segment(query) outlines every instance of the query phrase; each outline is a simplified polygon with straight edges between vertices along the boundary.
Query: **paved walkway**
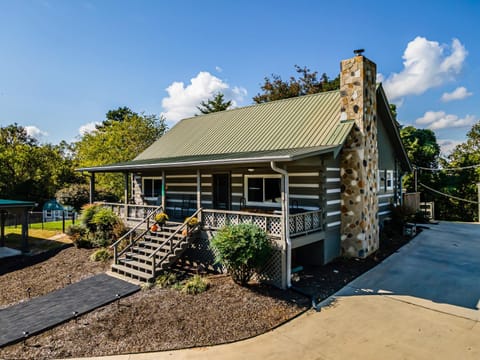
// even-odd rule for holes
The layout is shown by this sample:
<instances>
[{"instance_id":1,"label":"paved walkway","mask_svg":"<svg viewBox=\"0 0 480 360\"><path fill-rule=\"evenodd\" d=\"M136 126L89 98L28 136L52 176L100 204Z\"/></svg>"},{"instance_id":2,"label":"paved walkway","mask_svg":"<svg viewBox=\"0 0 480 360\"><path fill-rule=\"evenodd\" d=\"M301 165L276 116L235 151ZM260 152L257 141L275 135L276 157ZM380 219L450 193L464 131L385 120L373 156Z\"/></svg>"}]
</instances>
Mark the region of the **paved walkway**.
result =
<instances>
[{"instance_id":1,"label":"paved walkway","mask_svg":"<svg viewBox=\"0 0 480 360\"><path fill-rule=\"evenodd\" d=\"M471 359L480 359L480 318L479 314L480 284L480 224L442 223L437 226L433 225L381 264L355 280L323 304L322 312L310 311L273 331L248 340L224 345L183 350L107 357L102 359L142 360L165 359L173 360L186 359L320 359Z\"/></svg>"},{"instance_id":2,"label":"paved walkway","mask_svg":"<svg viewBox=\"0 0 480 360\"><path fill-rule=\"evenodd\" d=\"M104 274L99 274L43 296L0 310L0 347L20 340L24 338L24 331L32 335L53 327L68 320L114 301L119 297L124 297L139 290L138 286Z\"/></svg>"}]
</instances>

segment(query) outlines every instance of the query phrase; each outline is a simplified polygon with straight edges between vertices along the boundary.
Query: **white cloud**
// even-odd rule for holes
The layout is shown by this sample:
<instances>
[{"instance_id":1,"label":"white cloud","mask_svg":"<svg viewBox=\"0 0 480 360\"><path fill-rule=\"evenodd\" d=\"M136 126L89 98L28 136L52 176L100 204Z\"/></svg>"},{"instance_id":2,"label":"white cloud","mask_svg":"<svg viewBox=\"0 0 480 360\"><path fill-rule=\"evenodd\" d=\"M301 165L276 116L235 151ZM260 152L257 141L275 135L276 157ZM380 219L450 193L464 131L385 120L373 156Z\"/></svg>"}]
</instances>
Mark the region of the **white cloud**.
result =
<instances>
[{"instance_id":1,"label":"white cloud","mask_svg":"<svg viewBox=\"0 0 480 360\"><path fill-rule=\"evenodd\" d=\"M456 146L462 143L462 141L455 140L449 139L440 139L437 141L440 147L442 155L447 156L454 150Z\"/></svg>"},{"instance_id":2,"label":"white cloud","mask_svg":"<svg viewBox=\"0 0 480 360\"><path fill-rule=\"evenodd\" d=\"M399 73L393 73L385 80L384 85L386 92L391 100L397 99L409 95L417 95L422 94L430 88L437 87L453 79L461 70L465 59L468 53L465 48L458 39L453 39L451 46L443 44L442 45L435 41L430 41L423 37L417 37L408 44L403 56L404 62L403 61L404 69ZM450 53L445 55L446 50Z\"/></svg>"},{"instance_id":3,"label":"white cloud","mask_svg":"<svg viewBox=\"0 0 480 360\"><path fill-rule=\"evenodd\" d=\"M464 87L457 87L453 92L449 93L444 93L441 98L442 101L445 102L456 100L461 100L466 98L472 95L472 93L467 91L468 90Z\"/></svg>"},{"instance_id":4,"label":"white cloud","mask_svg":"<svg viewBox=\"0 0 480 360\"><path fill-rule=\"evenodd\" d=\"M48 136L48 133L39 129L38 127L31 125L27 126L25 126L25 129L28 135L38 140L42 139L44 137Z\"/></svg>"},{"instance_id":5,"label":"white cloud","mask_svg":"<svg viewBox=\"0 0 480 360\"><path fill-rule=\"evenodd\" d=\"M203 101L213 97L215 93L222 92L225 96L225 100L232 100L232 107L238 106L238 103L242 102L247 93L246 89L236 86L231 88L229 84L207 72L199 72L196 77L190 79L190 84L186 85L182 82L174 82L166 89L168 96L162 99L162 105L165 110L163 114L168 121L176 122L184 118L190 117L199 112L197 107Z\"/></svg>"},{"instance_id":6,"label":"white cloud","mask_svg":"<svg viewBox=\"0 0 480 360\"><path fill-rule=\"evenodd\" d=\"M416 124L425 126L433 130L456 127L465 127L473 125L477 120L474 115L467 115L463 118L460 118L456 115L451 114L447 114L443 111L427 111L423 117L417 119Z\"/></svg>"},{"instance_id":7,"label":"white cloud","mask_svg":"<svg viewBox=\"0 0 480 360\"><path fill-rule=\"evenodd\" d=\"M91 122L80 126L80 127L78 131L81 136L86 135L84 134L90 133L96 131L96 126L102 124L99 122Z\"/></svg>"},{"instance_id":8,"label":"white cloud","mask_svg":"<svg viewBox=\"0 0 480 360\"><path fill-rule=\"evenodd\" d=\"M223 70L220 66L215 66L215 70L220 73L224 71Z\"/></svg>"}]
</instances>

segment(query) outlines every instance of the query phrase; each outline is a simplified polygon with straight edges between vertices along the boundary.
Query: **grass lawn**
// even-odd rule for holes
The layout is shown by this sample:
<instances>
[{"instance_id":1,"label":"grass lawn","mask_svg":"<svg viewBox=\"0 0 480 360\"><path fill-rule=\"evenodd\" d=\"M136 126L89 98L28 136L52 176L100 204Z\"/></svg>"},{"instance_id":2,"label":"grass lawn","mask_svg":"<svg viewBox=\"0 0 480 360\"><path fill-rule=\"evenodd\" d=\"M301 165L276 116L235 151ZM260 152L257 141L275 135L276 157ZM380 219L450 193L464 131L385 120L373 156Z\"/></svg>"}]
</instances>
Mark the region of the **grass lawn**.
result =
<instances>
[{"instance_id":1,"label":"grass lawn","mask_svg":"<svg viewBox=\"0 0 480 360\"><path fill-rule=\"evenodd\" d=\"M47 229L41 230L41 223L39 229L35 228L29 229L29 237L28 241L30 250L33 254L56 248L67 243L72 243L67 236L61 236L61 221L60 223L60 230L52 229ZM11 248L21 250L22 246L21 231L21 226L16 227L11 226L9 227L5 227L5 235L6 233L5 245ZM49 238L55 237L54 241Z\"/></svg>"},{"instance_id":2,"label":"grass lawn","mask_svg":"<svg viewBox=\"0 0 480 360\"><path fill-rule=\"evenodd\" d=\"M60 220L61 221L45 222L43 224L43 229L46 230L51 230L62 231L62 221ZM29 225L29 229L42 229L42 224L41 222L39 223L34 223ZM69 228L67 227L73 224L71 220L65 220L65 229Z\"/></svg>"}]
</instances>

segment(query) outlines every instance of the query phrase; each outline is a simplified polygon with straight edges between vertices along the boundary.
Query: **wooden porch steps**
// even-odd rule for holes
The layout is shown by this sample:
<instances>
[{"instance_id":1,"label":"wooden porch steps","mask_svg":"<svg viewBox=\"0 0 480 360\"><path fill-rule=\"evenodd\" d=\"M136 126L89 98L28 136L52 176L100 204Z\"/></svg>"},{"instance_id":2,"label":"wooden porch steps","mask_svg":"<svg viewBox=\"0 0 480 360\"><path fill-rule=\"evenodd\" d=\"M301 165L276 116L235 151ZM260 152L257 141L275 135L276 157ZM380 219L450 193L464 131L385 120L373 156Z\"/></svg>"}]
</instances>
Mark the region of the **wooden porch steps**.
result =
<instances>
[{"instance_id":1,"label":"wooden porch steps","mask_svg":"<svg viewBox=\"0 0 480 360\"><path fill-rule=\"evenodd\" d=\"M146 232L139 240L117 259L116 263L112 265L111 271L120 276L143 282L152 282L161 270L166 270L172 266L188 247L192 240L192 236L183 236L180 230L183 224L177 224L169 222L161 231L154 233ZM153 269L153 263L155 259L155 269Z\"/></svg>"}]
</instances>

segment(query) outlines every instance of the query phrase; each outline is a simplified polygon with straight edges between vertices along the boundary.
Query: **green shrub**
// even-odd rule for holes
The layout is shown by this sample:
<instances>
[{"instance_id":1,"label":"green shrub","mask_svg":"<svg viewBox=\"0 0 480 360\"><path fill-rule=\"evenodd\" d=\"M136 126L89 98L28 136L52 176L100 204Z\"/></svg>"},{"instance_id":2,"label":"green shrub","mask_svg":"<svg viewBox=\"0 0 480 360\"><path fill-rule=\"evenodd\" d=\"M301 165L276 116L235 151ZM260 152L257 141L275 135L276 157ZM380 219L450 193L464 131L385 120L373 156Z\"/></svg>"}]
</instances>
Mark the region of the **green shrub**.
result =
<instances>
[{"instance_id":1,"label":"green shrub","mask_svg":"<svg viewBox=\"0 0 480 360\"><path fill-rule=\"evenodd\" d=\"M232 277L234 281L242 285L246 285L256 271L260 271L262 267L271 255L273 249L271 241L268 238L264 230L253 224L240 224L238 225L228 225L219 230L212 240L211 245L216 255L216 261L224 265Z\"/></svg>"},{"instance_id":2,"label":"green shrub","mask_svg":"<svg viewBox=\"0 0 480 360\"><path fill-rule=\"evenodd\" d=\"M82 225L86 230L88 240L90 241L93 247L106 247L126 232L126 227L115 213L110 209L97 204L90 204L83 207L80 217L80 221Z\"/></svg>"},{"instance_id":3,"label":"green shrub","mask_svg":"<svg viewBox=\"0 0 480 360\"><path fill-rule=\"evenodd\" d=\"M91 219L91 223L95 225L98 231L107 232L113 233L113 228L119 221L118 217L110 208L101 207L96 210Z\"/></svg>"},{"instance_id":4,"label":"green shrub","mask_svg":"<svg viewBox=\"0 0 480 360\"><path fill-rule=\"evenodd\" d=\"M167 272L158 276L156 280L156 286L160 287L161 288L167 288L172 286L178 283L180 281L179 280L176 273L171 272Z\"/></svg>"},{"instance_id":5,"label":"green shrub","mask_svg":"<svg viewBox=\"0 0 480 360\"><path fill-rule=\"evenodd\" d=\"M199 275L194 275L193 277L184 282L181 291L186 293L189 294L194 295L199 294L205 291L209 288L210 284L207 280Z\"/></svg>"},{"instance_id":6,"label":"green shrub","mask_svg":"<svg viewBox=\"0 0 480 360\"><path fill-rule=\"evenodd\" d=\"M79 219L82 225L90 232L94 232L96 231L96 227L92 220L97 211L100 209L100 205L88 204L84 206L83 205L80 215Z\"/></svg>"},{"instance_id":7,"label":"green shrub","mask_svg":"<svg viewBox=\"0 0 480 360\"><path fill-rule=\"evenodd\" d=\"M102 248L95 251L95 252L91 254L90 259L91 261L100 262L98 261L106 262L112 258L112 255L109 250L105 248Z\"/></svg>"},{"instance_id":8,"label":"green shrub","mask_svg":"<svg viewBox=\"0 0 480 360\"><path fill-rule=\"evenodd\" d=\"M91 242L87 237L87 232L86 228L81 225L70 225L66 230L66 234L69 236L73 243L77 248L91 248L94 246Z\"/></svg>"}]
</instances>

